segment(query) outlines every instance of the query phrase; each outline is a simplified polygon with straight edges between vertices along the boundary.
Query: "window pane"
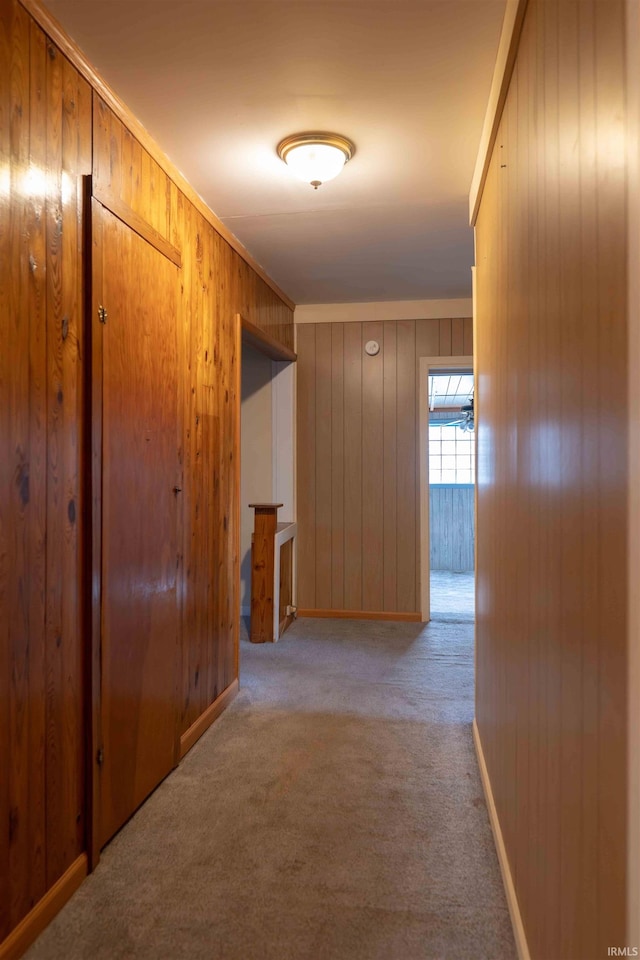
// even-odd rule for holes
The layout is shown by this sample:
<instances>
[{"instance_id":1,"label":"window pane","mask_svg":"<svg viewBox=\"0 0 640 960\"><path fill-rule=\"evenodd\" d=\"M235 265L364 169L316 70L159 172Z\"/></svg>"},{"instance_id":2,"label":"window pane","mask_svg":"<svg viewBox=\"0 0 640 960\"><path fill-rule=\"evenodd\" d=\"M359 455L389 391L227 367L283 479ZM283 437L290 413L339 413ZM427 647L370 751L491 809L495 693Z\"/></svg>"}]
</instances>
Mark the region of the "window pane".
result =
<instances>
[{"instance_id":1,"label":"window pane","mask_svg":"<svg viewBox=\"0 0 640 960\"><path fill-rule=\"evenodd\" d=\"M455 455L456 451L456 445L455 441L444 441L442 444L442 455Z\"/></svg>"},{"instance_id":2,"label":"window pane","mask_svg":"<svg viewBox=\"0 0 640 960\"><path fill-rule=\"evenodd\" d=\"M442 478L441 482L447 484L454 484L456 481L455 470L442 470Z\"/></svg>"},{"instance_id":3,"label":"window pane","mask_svg":"<svg viewBox=\"0 0 640 960\"><path fill-rule=\"evenodd\" d=\"M456 464L456 456L442 456L442 466L443 470L452 470L455 474Z\"/></svg>"}]
</instances>

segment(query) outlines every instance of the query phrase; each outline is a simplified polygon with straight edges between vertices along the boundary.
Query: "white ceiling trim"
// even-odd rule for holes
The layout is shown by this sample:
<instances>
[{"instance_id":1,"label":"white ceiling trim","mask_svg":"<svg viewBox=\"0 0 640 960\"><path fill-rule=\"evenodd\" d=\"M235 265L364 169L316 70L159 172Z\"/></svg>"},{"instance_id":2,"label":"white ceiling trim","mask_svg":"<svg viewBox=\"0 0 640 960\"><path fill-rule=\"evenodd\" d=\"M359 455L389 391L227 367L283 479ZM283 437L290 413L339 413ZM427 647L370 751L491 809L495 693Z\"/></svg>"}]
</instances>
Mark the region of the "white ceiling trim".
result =
<instances>
[{"instance_id":1,"label":"white ceiling trim","mask_svg":"<svg viewBox=\"0 0 640 960\"><path fill-rule=\"evenodd\" d=\"M468 318L472 316L472 298L462 298L460 299L395 301L351 303L317 304L300 305L296 307L294 318L296 324L336 322L363 322L393 320Z\"/></svg>"}]
</instances>

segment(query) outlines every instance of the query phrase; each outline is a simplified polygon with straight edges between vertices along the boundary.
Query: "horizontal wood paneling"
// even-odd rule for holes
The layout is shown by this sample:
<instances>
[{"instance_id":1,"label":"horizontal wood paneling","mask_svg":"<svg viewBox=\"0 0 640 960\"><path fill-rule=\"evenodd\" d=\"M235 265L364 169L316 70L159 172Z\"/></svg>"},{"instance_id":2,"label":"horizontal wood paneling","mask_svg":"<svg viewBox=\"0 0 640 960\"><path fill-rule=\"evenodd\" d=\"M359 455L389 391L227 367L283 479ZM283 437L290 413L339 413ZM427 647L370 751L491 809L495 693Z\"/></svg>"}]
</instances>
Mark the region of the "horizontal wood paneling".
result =
<instances>
[{"instance_id":1,"label":"horizontal wood paneling","mask_svg":"<svg viewBox=\"0 0 640 960\"><path fill-rule=\"evenodd\" d=\"M432 570L445 570L455 572L465 572L474 570L474 487L464 485L431 485L429 491L430 565Z\"/></svg>"},{"instance_id":2,"label":"horizontal wood paneling","mask_svg":"<svg viewBox=\"0 0 640 960\"><path fill-rule=\"evenodd\" d=\"M298 602L300 609L419 614L420 594L419 464L418 459L418 362L420 356L459 355L463 349L471 351L471 329L467 320L432 320L303 324L297 331L298 372L297 389ZM375 358L364 354L364 343L372 338L380 342L380 352Z\"/></svg>"},{"instance_id":3,"label":"horizontal wood paneling","mask_svg":"<svg viewBox=\"0 0 640 960\"><path fill-rule=\"evenodd\" d=\"M625 944L626 852L626 419L625 180L624 135L624 4L615 0L529 0L515 65L484 186L477 222L476 383L478 460L477 569L477 723L498 818L531 957L588 960L608 956L608 947Z\"/></svg>"}]
</instances>

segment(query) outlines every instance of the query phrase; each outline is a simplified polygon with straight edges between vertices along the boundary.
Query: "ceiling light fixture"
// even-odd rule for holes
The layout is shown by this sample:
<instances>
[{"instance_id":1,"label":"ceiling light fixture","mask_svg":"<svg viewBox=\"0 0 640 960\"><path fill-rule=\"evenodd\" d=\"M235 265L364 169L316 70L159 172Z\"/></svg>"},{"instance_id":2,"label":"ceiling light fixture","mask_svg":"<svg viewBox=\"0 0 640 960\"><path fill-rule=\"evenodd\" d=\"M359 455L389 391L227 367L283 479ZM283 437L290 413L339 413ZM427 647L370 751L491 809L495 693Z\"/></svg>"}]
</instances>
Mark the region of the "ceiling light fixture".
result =
<instances>
[{"instance_id":1,"label":"ceiling light fixture","mask_svg":"<svg viewBox=\"0 0 640 960\"><path fill-rule=\"evenodd\" d=\"M346 163L351 159L355 152L355 147L353 143L340 135L324 133L306 133L290 136L281 141L277 148L278 155L291 169L295 176L317 189L321 184L338 176Z\"/></svg>"}]
</instances>

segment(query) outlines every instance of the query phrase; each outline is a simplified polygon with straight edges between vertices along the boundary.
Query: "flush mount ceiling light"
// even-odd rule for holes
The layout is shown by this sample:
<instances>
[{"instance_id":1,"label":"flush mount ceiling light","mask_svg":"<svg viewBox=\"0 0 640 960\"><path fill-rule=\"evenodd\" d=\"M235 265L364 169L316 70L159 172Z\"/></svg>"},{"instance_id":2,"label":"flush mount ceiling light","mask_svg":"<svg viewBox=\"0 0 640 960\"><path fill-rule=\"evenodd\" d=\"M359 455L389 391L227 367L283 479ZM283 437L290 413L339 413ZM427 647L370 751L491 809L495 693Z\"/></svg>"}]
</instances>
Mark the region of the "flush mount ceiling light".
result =
<instances>
[{"instance_id":1,"label":"flush mount ceiling light","mask_svg":"<svg viewBox=\"0 0 640 960\"><path fill-rule=\"evenodd\" d=\"M323 183L336 177L355 153L355 148L352 142L340 135L324 133L305 133L287 137L278 144L277 151L279 156L299 179L311 185L316 189Z\"/></svg>"}]
</instances>

